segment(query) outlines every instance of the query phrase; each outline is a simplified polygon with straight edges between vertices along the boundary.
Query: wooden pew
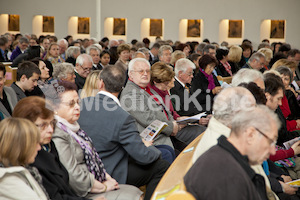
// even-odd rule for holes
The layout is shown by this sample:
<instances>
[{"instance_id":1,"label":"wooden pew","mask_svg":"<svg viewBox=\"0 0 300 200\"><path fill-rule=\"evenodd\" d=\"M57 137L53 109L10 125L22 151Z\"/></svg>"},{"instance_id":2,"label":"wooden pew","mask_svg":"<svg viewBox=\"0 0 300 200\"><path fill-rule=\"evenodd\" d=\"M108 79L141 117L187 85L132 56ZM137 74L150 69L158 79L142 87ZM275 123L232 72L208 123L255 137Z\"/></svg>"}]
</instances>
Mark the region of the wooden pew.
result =
<instances>
[{"instance_id":1,"label":"wooden pew","mask_svg":"<svg viewBox=\"0 0 300 200\"><path fill-rule=\"evenodd\" d=\"M196 138L180 153L171 165L162 178L156 188L153 194L151 199L153 200L158 199L164 197L164 198L168 197L172 194L179 191L185 191L186 189L184 185L183 178L187 171L189 170L192 165L192 158L195 150L198 144L204 133L203 133Z\"/></svg>"},{"instance_id":2,"label":"wooden pew","mask_svg":"<svg viewBox=\"0 0 300 200\"><path fill-rule=\"evenodd\" d=\"M10 86L12 83L16 81L17 72L17 68L12 68L9 66L5 66L6 70L6 80L5 84L6 86Z\"/></svg>"},{"instance_id":3,"label":"wooden pew","mask_svg":"<svg viewBox=\"0 0 300 200\"><path fill-rule=\"evenodd\" d=\"M216 76L218 77L216 78L220 81L225 82L229 84L232 82L232 77L229 76L229 77Z\"/></svg>"}]
</instances>

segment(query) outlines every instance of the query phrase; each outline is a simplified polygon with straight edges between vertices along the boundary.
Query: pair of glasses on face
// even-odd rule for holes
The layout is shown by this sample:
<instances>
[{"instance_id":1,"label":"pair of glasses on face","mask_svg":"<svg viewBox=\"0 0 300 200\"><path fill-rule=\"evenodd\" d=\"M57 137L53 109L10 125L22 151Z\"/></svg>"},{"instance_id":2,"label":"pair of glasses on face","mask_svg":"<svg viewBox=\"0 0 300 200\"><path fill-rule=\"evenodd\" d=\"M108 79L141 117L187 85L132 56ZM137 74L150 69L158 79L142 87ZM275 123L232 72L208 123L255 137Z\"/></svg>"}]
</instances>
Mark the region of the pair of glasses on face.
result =
<instances>
[{"instance_id":1,"label":"pair of glasses on face","mask_svg":"<svg viewBox=\"0 0 300 200\"><path fill-rule=\"evenodd\" d=\"M80 67L81 67L83 71L89 72L93 69L91 68L85 68L80 65Z\"/></svg>"},{"instance_id":2,"label":"pair of glasses on face","mask_svg":"<svg viewBox=\"0 0 300 200\"><path fill-rule=\"evenodd\" d=\"M146 69L148 70L133 70L136 72L140 74L141 75L146 74L144 73L149 74L150 73L150 69Z\"/></svg>"},{"instance_id":3,"label":"pair of glasses on face","mask_svg":"<svg viewBox=\"0 0 300 200\"><path fill-rule=\"evenodd\" d=\"M73 100L72 100L68 102L60 102L70 107L71 108L73 108L77 103L79 106L81 101L78 99L77 101Z\"/></svg>"},{"instance_id":4,"label":"pair of glasses on face","mask_svg":"<svg viewBox=\"0 0 300 200\"><path fill-rule=\"evenodd\" d=\"M42 131L44 131L47 127L48 129L49 125L53 128L55 127L57 121L55 119L50 122L45 122L40 124L36 124L37 127Z\"/></svg>"},{"instance_id":5,"label":"pair of glasses on face","mask_svg":"<svg viewBox=\"0 0 300 200\"><path fill-rule=\"evenodd\" d=\"M276 141L273 140L261 131L257 128L255 127L254 127L256 130L257 131L267 139L272 147L274 147L276 145L277 141L275 140Z\"/></svg>"}]
</instances>

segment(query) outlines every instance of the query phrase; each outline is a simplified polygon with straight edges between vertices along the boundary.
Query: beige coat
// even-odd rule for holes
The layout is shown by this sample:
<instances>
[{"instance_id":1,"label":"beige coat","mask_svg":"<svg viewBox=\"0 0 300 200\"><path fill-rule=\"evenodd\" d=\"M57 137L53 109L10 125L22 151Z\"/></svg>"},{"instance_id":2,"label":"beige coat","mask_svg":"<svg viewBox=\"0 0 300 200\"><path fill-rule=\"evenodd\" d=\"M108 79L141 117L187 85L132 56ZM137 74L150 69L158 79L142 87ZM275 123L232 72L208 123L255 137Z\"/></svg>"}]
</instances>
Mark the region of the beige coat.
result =
<instances>
[{"instance_id":1,"label":"beige coat","mask_svg":"<svg viewBox=\"0 0 300 200\"><path fill-rule=\"evenodd\" d=\"M0 168L0 181L1 185L0 190L0 195L2 200L10 199L35 200L47 200L47 198L40 186L32 176L28 170L23 167L19 166L16 167Z\"/></svg>"}]
</instances>

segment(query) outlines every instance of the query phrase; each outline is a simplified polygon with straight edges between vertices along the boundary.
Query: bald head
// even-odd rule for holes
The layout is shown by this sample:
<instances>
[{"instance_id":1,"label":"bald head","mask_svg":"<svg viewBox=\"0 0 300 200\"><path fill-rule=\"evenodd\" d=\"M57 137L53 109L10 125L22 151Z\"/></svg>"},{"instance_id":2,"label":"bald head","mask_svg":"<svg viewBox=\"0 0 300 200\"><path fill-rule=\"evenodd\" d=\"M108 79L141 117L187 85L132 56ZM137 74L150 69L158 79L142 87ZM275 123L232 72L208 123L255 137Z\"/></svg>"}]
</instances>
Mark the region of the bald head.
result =
<instances>
[{"instance_id":1,"label":"bald head","mask_svg":"<svg viewBox=\"0 0 300 200\"><path fill-rule=\"evenodd\" d=\"M230 88L227 88L221 91L217 96L214 102L213 109L214 113L214 117L222 123L227 126L231 126L231 122L233 117L239 112L243 110L247 110L252 108L256 105L256 101L254 97L251 93L251 92L244 88L240 87L234 87Z\"/></svg>"}]
</instances>

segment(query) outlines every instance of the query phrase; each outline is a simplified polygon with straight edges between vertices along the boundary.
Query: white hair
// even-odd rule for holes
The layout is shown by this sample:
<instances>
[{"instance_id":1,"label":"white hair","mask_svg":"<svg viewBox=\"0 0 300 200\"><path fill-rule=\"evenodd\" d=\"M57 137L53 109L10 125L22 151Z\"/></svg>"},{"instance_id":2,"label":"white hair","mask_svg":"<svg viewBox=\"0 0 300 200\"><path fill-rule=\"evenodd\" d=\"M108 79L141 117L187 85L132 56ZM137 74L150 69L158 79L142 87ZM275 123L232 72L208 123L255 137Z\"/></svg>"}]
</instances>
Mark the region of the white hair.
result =
<instances>
[{"instance_id":1,"label":"white hair","mask_svg":"<svg viewBox=\"0 0 300 200\"><path fill-rule=\"evenodd\" d=\"M151 66L148 60L147 60L143 58L135 58L131 60L128 65L128 76L130 72L133 71L133 68L136 62L142 62L146 63L149 67L150 70Z\"/></svg>"},{"instance_id":2,"label":"white hair","mask_svg":"<svg viewBox=\"0 0 300 200\"><path fill-rule=\"evenodd\" d=\"M193 69L193 70L197 68L196 67L194 63L188 59L184 58L180 58L182 59L177 60L175 64L175 75L178 76L178 73L181 71L185 73L189 66L190 67Z\"/></svg>"},{"instance_id":3,"label":"white hair","mask_svg":"<svg viewBox=\"0 0 300 200\"><path fill-rule=\"evenodd\" d=\"M83 65L84 61L87 61L93 63L92 57L90 55L86 54L82 54L78 56L76 60L76 66L78 63L81 67Z\"/></svg>"},{"instance_id":4,"label":"white hair","mask_svg":"<svg viewBox=\"0 0 300 200\"><path fill-rule=\"evenodd\" d=\"M231 125L231 121L234 116L239 112L243 110L248 110L255 106L256 105L256 101L254 97L250 92L250 91L245 88L241 87L234 87L230 88L227 88L223 90L216 96L213 107L214 115L214 117L222 123L226 125L226 126Z\"/></svg>"},{"instance_id":5,"label":"white hair","mask_svg":"<svg viewBox=\"0 0 300 200\"><path fill-rule=\"evenodd\" d=\"M91 42L92 40L93 44L97 43L97 39L92 37L91 39L90 37L90 40Z\"/></svg>"},{"instance_id":6,"label":"white hair","mask_svg":"<svg viewBox=\"0 0 300 200\"><path fill-rule=\"evenodd\" d=\"M57 41L57 44L60 45L60 43L64 43L66 46L67 47L68 47L68 43L67 40L63 39L61 39Z\"/></svg>"},{"instance_id":7,"label":"white hair","mask_svg":"<svg viewBox=\"0 0 300 200\"><path fill-rule=\"evenodd\" d=\"M241 83L247 83L254 82L259 79L263 80L263 76L261 72L257 70L244 68L242 69L241 69L233 76L231 85L234 87L238 86Z\"/></svg>"},{"instance_id":8,"label":"white hair","mask_svg":"<svg viewBox=\"0 0 300 200\"><path fill-rule=\"evenodd\" d=\"M258 129L263 132L267 132L270 131L272 122L276 124L277 128L278 129L279 129L281 124L276 114L270 109L267 106L263 105L257 105L257 106L250 109L246 111L244 110L238 113L233 117L231 125L232 132L236 134L237 135L241 134L243 131L250 127L253 127Z\"/></svg>"},{"instance_id":9,"label":"white hair","mask_svg":"<svg viewBox=\"0 0 300 200\"><path fill-rule=\"evenodd\" d=\"M120 45L119 44L118 40L114 39L110 39L112 40L109 40L109 47L112 47Z\"/></svg>"},{"instance_id":10,"label":"white hair","mask_svg":"<svg viewBox=\"0 0 300 200\"><path fill-rule=\"evenodd\" d=\"M97 44L93 44L100 50L101 53L102 49L102 46L100 44L96 43Z\"/></svg>"},{"instance_id":11,"label":"white hair","mask_svg":"<svg viewBox=\"0 0 300 200\"><path fill-rule=\"evenodd\" d=\"M66 58L73 57L73 53L74 54L79 52L80 54L80 47L76 46L70 46L66 51Z\"/></svg>"},{"instance_id":12,"label":"white hair","mask_svg":"<svg viewBox=\"0 0 300 200\"><path fill-rule=\"evenodd\" d=\"M100 55L101 50L94 44L92 45L90 45L90 46L86 48L86 54L90 55L90 51L92 50L96 50Z\"/></svg>"},{"instance_id":13,"label":"white hair","mask_svg":"<svg viewBox=\"0 0 300 200\"><path fill-rule=\"evenodd\" d=\"M73 64L64 62L65 63L59 63L55 64L54 68L53 69L53 73L52 75L54 79L56 79L60 80L64 78L67 78L67 75L70 73L74 73L74 68Z\"/></svg>"}]
</instances>

